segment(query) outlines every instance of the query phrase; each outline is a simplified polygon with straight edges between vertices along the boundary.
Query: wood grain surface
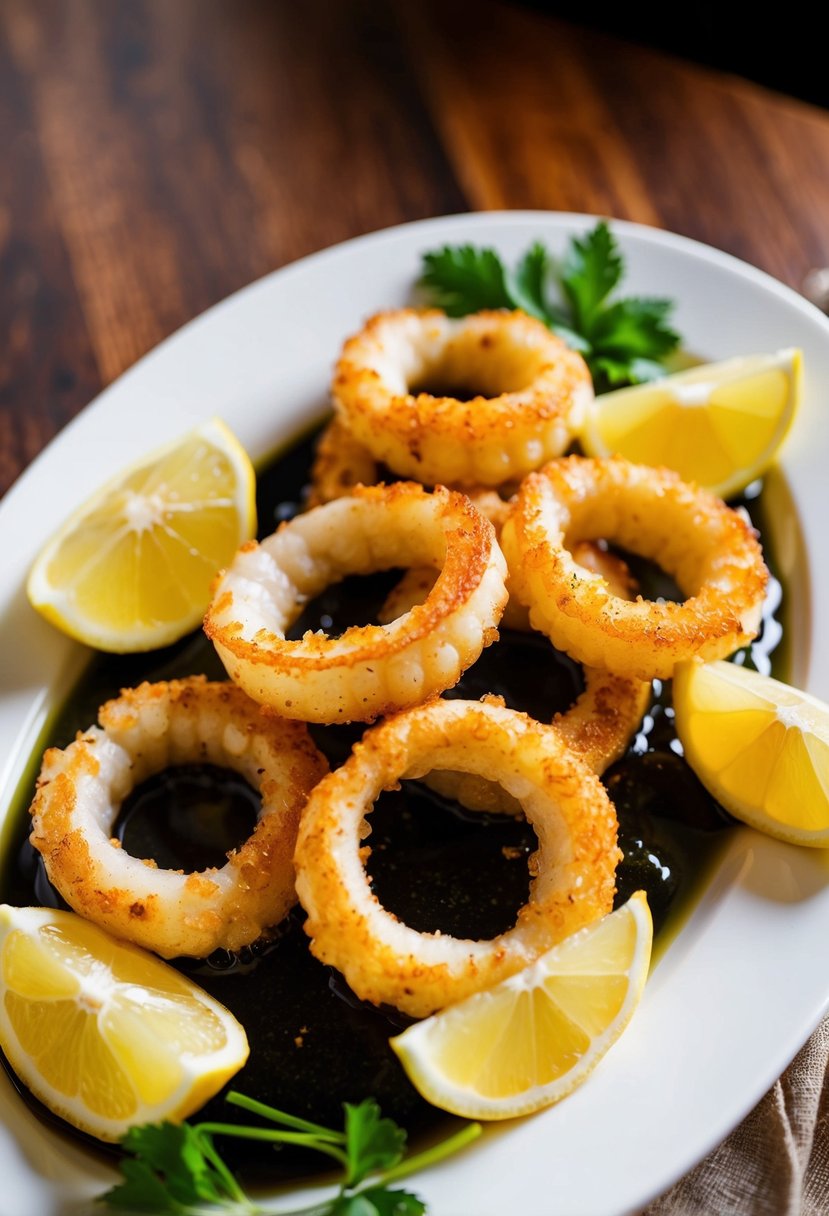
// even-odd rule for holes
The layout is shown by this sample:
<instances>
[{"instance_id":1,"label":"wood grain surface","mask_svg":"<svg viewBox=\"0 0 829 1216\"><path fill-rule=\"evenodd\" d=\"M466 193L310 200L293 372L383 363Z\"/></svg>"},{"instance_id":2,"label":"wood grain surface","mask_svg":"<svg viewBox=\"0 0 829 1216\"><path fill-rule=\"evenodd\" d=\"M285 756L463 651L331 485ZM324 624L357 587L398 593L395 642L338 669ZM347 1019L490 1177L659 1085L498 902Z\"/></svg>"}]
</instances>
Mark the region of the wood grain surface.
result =
<instances>
[{"instance_id":1,"label":"wood grain surface","mask_svg":"<svg viewBox=\"0 0 829 1216\"><path fill-rule=\"evenodd\" d=\"M5 0L0 7L0 276L0 492L4 491L39 450L96 392L172 331L236 288L298 257L357 234L408 220L466 210L534 207L582 211L642 221L701 239L750 261L797 288L811 267L829 263L829 113L752 84L504 2L341 0L174 0L38 0Z\"/></svg>"},{"instance_id":2,"label":"wood grain surface","mask_svg":"<svg viewBox=\"0 0 829 1216\"><path fill-rule=\"evenodd\" d=\"M812 267L829 266L829 112L736 77L550 16L541 8L495 0L0 0L0 496L55 434L107 384L173 331L239 287L304 255L354 236L398 223L455 212L507 208L567 210L634 220L699 239L757 265L798 290Z\"/></svg>"}]
</instances>

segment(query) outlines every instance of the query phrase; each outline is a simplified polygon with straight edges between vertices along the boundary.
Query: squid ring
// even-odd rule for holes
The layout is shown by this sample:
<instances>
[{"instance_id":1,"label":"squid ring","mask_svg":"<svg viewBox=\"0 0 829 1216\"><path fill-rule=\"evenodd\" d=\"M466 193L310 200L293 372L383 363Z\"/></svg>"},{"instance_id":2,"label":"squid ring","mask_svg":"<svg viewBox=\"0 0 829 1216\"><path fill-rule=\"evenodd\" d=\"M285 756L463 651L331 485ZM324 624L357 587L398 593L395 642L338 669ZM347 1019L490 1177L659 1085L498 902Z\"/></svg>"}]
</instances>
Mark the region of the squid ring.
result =
<instances>
[{"instance_id":1,"label":"squid ring","mask_svg":"<svg viewBox=\"0 0 829 1216\"><path fill-rule=\"evenodd\" d=\"M650 697L651 683L612 674L597 668L584 668L585 689L570 708L556 715L548 729L597 776L601 776L607 768L624 754L632 735L642 718ZM518 800L509 795L501 785L485 779L477 774L447 770L433 772L424 777L425 784L436 792L470 810L519 815L522 809Z\"/></svg>"},{"instance_id":2,"label":"squid ring","mask_svg":"<svg viewBox=\"0 0 829 1216\"><path fill-rule=\"evenodd\" d=\"M260 545L251 541L239 550L229 570L219 578L204 625L230 675L251 697L287 717L316 722L364 721L417 703L455 684L461 673L497 635L497 625L506 601L505 564L491 525L463 495L440 487L430 494L419 485L401 482L391 486L357 487L352 496L341 498L294 518ZM348 573L367 573L404 564L435 567L441 571L425 602L388 625L353 626L336 639L308 631L300 640L286 641L285 632L306 601Z\"/></svg>"},{"instance_id":3,"label":"squid ring","mask_svg":"<svg viewBox=\"0 0 829 1216\"><path fill-rule=\"evenodd\" d=\"M46 752L33 805L31 842L42 855L50 881L76 912L116 935L167 957L185 955L204 957L219 947L235 951L257 939L265 929L278 924L296 902L292 856L301 812L309 793L328 768L303 725L270 717L231 683L208 683L202 676L187 679L140 686L105 704L99 712L100 727L92 726L65 749L51 748ZM253 833L222 867L189 874L157 867L155 862L132 856L109 836L123 800L140 781L171 765L209 763L233 769L261 794L262 804Z\"/></svg>"},{"instance_id":4,"label":"squid ring","mask_svg":"<svg viewBox=\"0 0 829 1216\"><path fill-rule=\"evenodd\" d=\"M632 735L642 718L650 698L651 682L633 677L614 675L605 668L584 667L585 690L570 709L555 717L552 724L567 745L599 776L625 752ZM602 578L610 593L626 601L633 600L636 584L624 560L590 542L581 542L573 546L573 556L578 565Z\"/></svg>"},{"instance_id":5,"label":"squid ring","mask_svg":"<svg viewBox=\"0 0 829 1216\"><path fill-rule=\"evenodd\" d=\"M427 483L494 486L519 478L565 450L593 394L591 377L582 357L549 331L543 323L520 312L488 311L453 320L438 310L400 309L379 313L345 343L333 378L332 393L337 414L355 438L394 472ZM433 395L428 386L440 386Z\"/></svg>"},{"instance_id":6,"label":"squid ring","mask_svg":"<svg viewBox=\"0 0 829 1216\"><path fill-rule=\"evenodd\" d=\"M548 635L555 645L585 665L604 666L615 674L643 679L671 677L676 663L697 656L707 661L725 657L757 635L768 574L756 536L746 518L709 493L682 481L673 471L632 464L623 458L594 459L572 456L553 462L525 479L501 535L514 593L529 607L532 626ZM581 539L601 537L653 560L674 577L687 599L680 603L624 600L612 594L604 582L577 565L569 548Z\"/></svg>"},{"instance_id":7,"label":"squid ring","mask_svg":"<svg viewBox=\"0 0 829 1216\"><path fill-rule=\"evenodd\" d=\"M356 995L375 1004L386 1003L419 1018L512 975L564 937L606 913L612 906L618 851L616 814L599 780L549 730L526 716L491 703L436 700L398 715L367 732L344 765L324 779L311 795L302 819L295 858L299 899L309 916L305 925L315 957L341 971ZM539 849L530 860L532 878L529 897L512 929L486 942L414 931L379 904L364 868L366 816L379 793L406 777L417 777L441 767L476 772L500 783L520 802L538 837Z\"/></svg>"},{"instance_id":8,"label":"squid ring","mask_svg":"<svg viewBox=\"0 0 829 1216\"><path fill-rule=\"evenodd\" d=\"M552 727L566 744L598 776L623 755L650 699L651 682L612 674L601 668L584 667L584 690L570 708L554 717ZM468 809L510 814L520 813L520 805L499 786L476 775L447 772L429 774L423 779L427 785L445 797L455 800ZM629 601L635 585L627 565L619 558L587 541L574 546L574 556L579 564L604 578L612 593Z\"/></svg>"},{"instance_id":9,"label":"squid ring","mask_svg":"<svg viewBox=\"0 0 829 1216\"><path fill-rule=\"evenodd\" d=\"M307 504L309 508L315 507L353 493L357 485L372 485L384 480L381 469L371 453L358 441L338 419L334 417L322 431L317 441L310 476L311 489Z\"/></svg>"},{"instance_id":10,"label":"squid ring","mask_svg":"<svg viewBox=\"0 0 829 1216\"><path fill-rule=\"evenodd\" d=\"M387 473L366 448L356 440L339 419L334 417L319 435L311 470L308 508L317 506L354 493L357 485L373 485L385 479ZM473 487L466 486L462 490L481 513L493 523L497 535L511 508L509 497L517 488L517 483L505 483L496 489L481 486Z\"/></svg>"},{"instance_id":11,"label":"squid ring","mask_svg":"<svg viewBox=\"0 0 829 1216\"><path fill-rule=\"evenodd\" d=\"M382 479L383 470L366 448L357 441L338 419L334 418L320 434L311 473L311 489L307 506L313 507L353 493L357 485L372 485ZM378 616L380 623L388 624L424 600L437 579L438 571L431 567L409 568L387 597ZM510 502L494 489L470 486L463 491L474 505L495 527L497 537L510 509ZM527 610L512 596L507 602L501 624L513 628L529 628ZM499 490L511 492L517 487L510 485Z\"/></svg>"},{"instance_id":12,"label":"squid ring","mask_svg":"<svg viewBox=\"0 0 829 1216\"><path fill-rule=\"evenodd\" d=\"M378 621L387 624L411 610L415 605L423 602L436 581L438 573L435 569L427 567L412 567L405 572L398 583L391 589L378 613ZM474 507L492 523L497 539L511 508L511 503L494 490L483 488L470 488L464 492ZM509 581L507 580L508 597L500 622L501 627L519 630L530 630L527 608L509 593Z\"/></svg>"}]
</instances>

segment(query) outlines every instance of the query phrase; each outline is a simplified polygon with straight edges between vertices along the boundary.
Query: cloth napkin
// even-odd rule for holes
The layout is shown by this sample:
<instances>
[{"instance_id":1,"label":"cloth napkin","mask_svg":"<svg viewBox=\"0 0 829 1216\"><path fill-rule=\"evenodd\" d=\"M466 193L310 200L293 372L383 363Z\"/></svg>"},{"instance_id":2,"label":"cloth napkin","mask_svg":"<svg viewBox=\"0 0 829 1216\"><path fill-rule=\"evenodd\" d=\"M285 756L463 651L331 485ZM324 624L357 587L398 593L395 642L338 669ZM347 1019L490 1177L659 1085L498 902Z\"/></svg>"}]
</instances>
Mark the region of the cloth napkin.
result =
<instances>
[{"instance_id":1,"label":"cloth napkin","mask_svg":"<svg viewBox=\"0 0 829 1216\"><path fill-rule=\"evenodd\" d=\"M829 1208L829 1017L825 1019L790 1066L740 1126L710 1155L663 1196L646 1208L640 1216L827 1216Z\"/></svg>"}]
</instances>

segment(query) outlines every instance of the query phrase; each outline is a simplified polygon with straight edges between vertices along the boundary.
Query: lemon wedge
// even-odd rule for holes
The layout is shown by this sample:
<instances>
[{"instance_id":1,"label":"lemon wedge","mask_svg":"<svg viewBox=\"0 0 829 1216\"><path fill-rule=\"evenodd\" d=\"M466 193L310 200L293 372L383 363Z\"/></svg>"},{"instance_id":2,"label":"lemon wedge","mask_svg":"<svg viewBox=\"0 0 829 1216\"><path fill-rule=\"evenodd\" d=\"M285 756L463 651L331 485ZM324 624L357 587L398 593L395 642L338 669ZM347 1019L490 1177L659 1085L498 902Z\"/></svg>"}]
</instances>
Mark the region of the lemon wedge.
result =
<instances>
[{"instance_id":1,"label":"lemon wedge","mask_svg":"<svg viewBox=\"0 0 829 1216\"><path fill-rule=\"evenodd\" d=\"M501 983L417 1023L390 1041L413 1085L433 1105L466 1118L496 1120L527 1114L561 1100L584 1080L626 1027L639 1001L648 972L652 940L652 922L645 894L640 891L618 910L562 941L525 969Z\"/></svg>"},{"instance_id":2,"label":"lemon wedge","mask_svg":"<svg viewBox=\"0 0 829 1216\"><path fill-rule=\"evenodd\" d=\"M211 584L216 574L255 531L255 476L249 457L225 424L215 418L129 467L82 505L44 547L30 573L27 590L31 604L58 628L86 644L111 652L141 651L172 643L200 623L209 601Z\"/></svg>"},{"instance_id":3,"label":"lemon wedge","mask_svg":"<svg viewBox=\"0 0 829 1216\"><path fill-rule=\"evenodd\" d=\"M770 465L790 426L801 396L802 352L794 347L769 354L750 355L698 366L647 384L633 386L600 395L589 405L580 439L587 455L604 457L619 454L638 464L670 467L683 477L725 498L738 493Z\"/></svg>"},{"instance_id":4,"label":"lemon wedge","mask_svg":"<svg viewBox=\"0 0 829 1216\"><path fill-rule=\"evenodd\" d=\"M677 732L689 763L711 794L738 819L776 838L803 845L829 848L829 707L813 697L772 678L723 660L707 664L692 662L680 664L674 673L673 693Z\"/></svg>"},{"instance_id":5,"label":"lemon wedge","mask_svg":"<svg viewBox=\"0 0 829 1216\"><path fill-rule=\"evenodd\" d=\"M244 1065L249 1052L245 1031L230 1012L170 966L141 949L115 939L74 913L42 908L0 906L0 1045L18 1076L47 1107L78 1128L106 1141L116 1141L132 1126L151 1121L183 1119L204 1104Z\"/></svg>"}]
</instances>

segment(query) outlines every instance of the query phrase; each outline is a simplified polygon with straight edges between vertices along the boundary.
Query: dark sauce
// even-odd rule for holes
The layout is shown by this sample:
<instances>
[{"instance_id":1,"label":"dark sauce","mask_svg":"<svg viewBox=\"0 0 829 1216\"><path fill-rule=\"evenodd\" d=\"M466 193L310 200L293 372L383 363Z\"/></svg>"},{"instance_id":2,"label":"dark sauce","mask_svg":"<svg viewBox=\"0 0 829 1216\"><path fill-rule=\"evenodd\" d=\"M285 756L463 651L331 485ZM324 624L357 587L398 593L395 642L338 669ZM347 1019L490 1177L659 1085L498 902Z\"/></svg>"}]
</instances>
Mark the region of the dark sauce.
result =
<instances>
[{"instance_id":1,"label":"dark sauce","mask_svg":"<svg viewBox=\"0 0 829 1216\"><path fill-rule=\"evenodd\" d=\"M395 1010L367 1005L352 994L339 974L311 957L298 907L268 939L233 955L221 950L206 960L179 960L175 964L233 1011L246 1028L252 1049L249 1061L231 1084L250 1096L322 1123L341 1124L343 1102L374 1096L384 1112L414 1133L448 1119L417 1095L387 1044L410 1020ZM413 781L381 796L372 813L368 871L380 902L415 929L485 939L511 928L529 889L527 859L537 845L531 826L514 818L470 813ZM646 889L657 930L681 911L732 821L704 790L683 759L674 728L668 683L655 681L653 702L627 754L603 777L619 817L619 840L625 856L617 874L617 905L638 888ZM237 775L205 766L188 766L164 772L139 786L124 803L115 830L131 853L188 870L223 864L225 853L247 838L256 815L256 796ZM581 668L541 637L504 631L448 695L476 699L488 691L545 722L570 705L584 688ZM151 655L95 657L47 741L61 747L97 718L98 707L122 687L199 672L221 679L225 674L206 638L198 633ZM400 572L390 571L332 586L306 608L293 633L322 628L334 636L350 625L371 623ZM274 462L259 478L258 509L262 536L301 509L313 444L313 435ZM63 906L26 839L28 828L22 808L15 863L5 865L4 898L12 903ZM263 1154L261 1148L235 1141L223 1146L233 1165L249 1177L291 1176L318 1167L302 1148ZM773 579L762 635L736 659L767 671L780 637L780 584ZM334 765L342 763L364 726L311 727L316 742ZM678 589L650 565L627 555L646 596L678 599ZM217 1095L199 1117L226 1121L241 1117ZM760 487L753 487L744 504L759 521ZM55 1118L35 1103L45 1119Z\"/></svg>"},{"instance_id":2,"label":"dark sauce","mask_svg":"<svg viewBox=\"0 0 829 1216\"><path fill-rule=\"evenodd\" d=\"M207 764L170 767L150 777L131 792L122 805L113 833L130 855L153 858L161 868L181 868L189 872L224 865L230 841L241 843L254 831L259 805L258 795L244 779L233 771Z\"/></svg>"}]
</instances>

